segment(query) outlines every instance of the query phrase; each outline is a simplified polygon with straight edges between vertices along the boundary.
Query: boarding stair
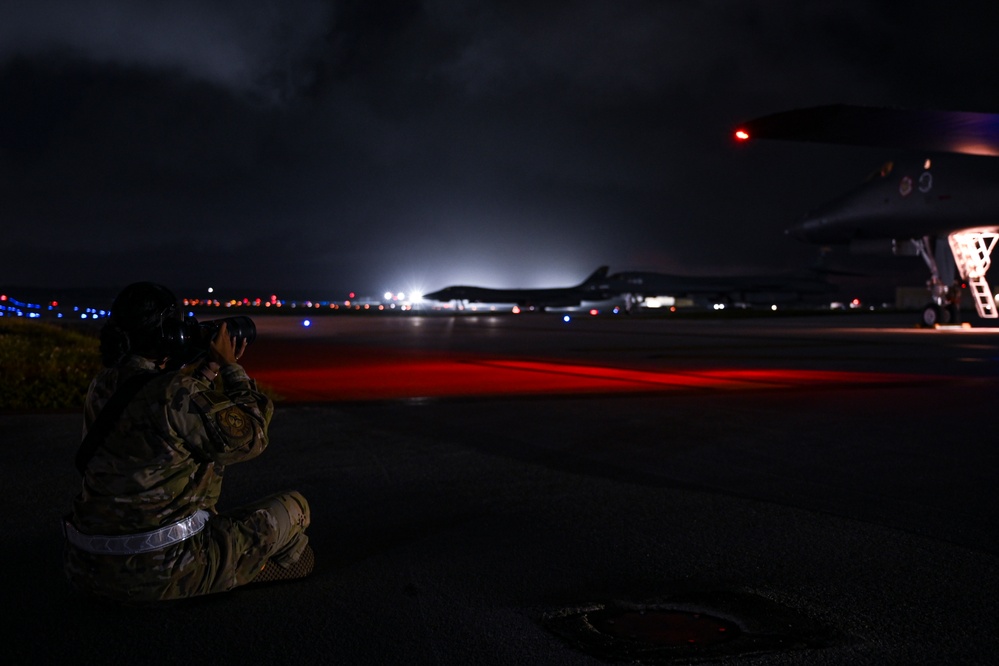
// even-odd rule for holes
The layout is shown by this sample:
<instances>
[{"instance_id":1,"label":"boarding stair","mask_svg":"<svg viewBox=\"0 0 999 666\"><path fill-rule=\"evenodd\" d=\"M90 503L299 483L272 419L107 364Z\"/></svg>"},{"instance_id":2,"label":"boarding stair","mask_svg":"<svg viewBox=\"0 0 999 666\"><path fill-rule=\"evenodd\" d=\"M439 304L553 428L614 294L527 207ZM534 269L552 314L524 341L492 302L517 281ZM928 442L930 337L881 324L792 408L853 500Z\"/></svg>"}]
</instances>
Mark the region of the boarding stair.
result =
<instances>
[{"instance_id":1,"label":"boarding stair","mask_svg":"<svg viewBox=\"0 0 999 666\"><path fill-rule=\"evenodd\" d=\"M977 312L980 317L987 319L999 317L994 298L986 278L986 275L991 263L991 253L999 238L999 228L958 231L950 234L948 239L956 265L962 278L967 282L973 295Z\"/></svg>"}]
</instances>

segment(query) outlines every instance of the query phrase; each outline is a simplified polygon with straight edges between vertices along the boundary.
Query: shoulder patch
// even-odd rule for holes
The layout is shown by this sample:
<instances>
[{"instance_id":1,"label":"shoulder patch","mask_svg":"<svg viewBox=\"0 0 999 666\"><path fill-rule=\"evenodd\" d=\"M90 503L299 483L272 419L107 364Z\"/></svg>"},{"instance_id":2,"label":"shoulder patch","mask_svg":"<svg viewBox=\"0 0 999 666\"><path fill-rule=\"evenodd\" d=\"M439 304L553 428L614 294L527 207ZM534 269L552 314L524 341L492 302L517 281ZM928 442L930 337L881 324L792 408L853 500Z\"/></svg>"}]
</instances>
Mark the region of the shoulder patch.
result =
<instances>
[{"instance_id":1,"label":"shoulder patch","mask_svg":"<svg viewBox=\"0 0 999 666\"><path fill-rule=\"evenodd\" d=\"M216 424L229 440L235 443L240 444L247 442L252 438L254 431L253 421L247 416L243 410L236 406L232 406L215 413Z\"/></svg>"}]
</instances>

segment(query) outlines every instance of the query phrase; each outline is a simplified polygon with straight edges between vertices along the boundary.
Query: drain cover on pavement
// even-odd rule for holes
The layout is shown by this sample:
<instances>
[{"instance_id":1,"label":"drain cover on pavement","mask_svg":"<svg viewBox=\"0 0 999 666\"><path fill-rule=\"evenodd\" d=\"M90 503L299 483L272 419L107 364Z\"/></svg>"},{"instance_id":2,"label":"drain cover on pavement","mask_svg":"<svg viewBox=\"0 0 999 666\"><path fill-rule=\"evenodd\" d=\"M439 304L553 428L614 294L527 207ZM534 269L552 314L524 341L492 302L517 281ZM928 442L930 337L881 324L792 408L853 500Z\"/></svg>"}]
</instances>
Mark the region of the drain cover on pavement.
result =
<instances>
[{"instance_id":1,"label":"drain cover on pavement","mask_svg":"<svg viewBox=\"0 0 999 666\"><path fill-rule=\"evenodd\" d=\"M726 656L820 648L830 645L836 638L836 633L820 626L805 615L765 598L748 593L715 592L678 598L652 600L641 603L618 602L565 608L544 613L541 621L544 626L579 650L604 659L654 664L707 661Z\"/></svg>"},{"instance_id":2,"label":"drain cover on pavement","mask_svg":"<svg viewBox=\"0 0 999 666\"><path fill-rule=\"evenodd\" d=\"M585 613L585 619L596 631L609 636L663 646L680 646L703 645L722 642L736 638L740 632L738 624L702 613L670 609L659 609L625 610L601 608Z\"/></svg>"}]
</instances>

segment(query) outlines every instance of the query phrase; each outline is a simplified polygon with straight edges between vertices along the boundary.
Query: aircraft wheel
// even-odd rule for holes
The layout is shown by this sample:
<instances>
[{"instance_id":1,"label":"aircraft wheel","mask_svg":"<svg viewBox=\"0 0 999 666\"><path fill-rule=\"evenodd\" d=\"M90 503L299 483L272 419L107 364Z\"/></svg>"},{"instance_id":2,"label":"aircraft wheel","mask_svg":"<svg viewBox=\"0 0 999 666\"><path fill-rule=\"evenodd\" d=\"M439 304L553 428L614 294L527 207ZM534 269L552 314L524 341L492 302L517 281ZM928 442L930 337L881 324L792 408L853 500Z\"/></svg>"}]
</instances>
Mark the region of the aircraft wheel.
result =
<instances>
[{"instance_id":1,"label":"aircraft wheel","mask_svg":"<svg viewBox=\"0 0 999 666\"><path fill-rule=\"evenodd\" d=\"M921 321L923 326L930 328L941 322L941 309L938 305L930 303L923 309Z\"/></svg>"}]
</instances>

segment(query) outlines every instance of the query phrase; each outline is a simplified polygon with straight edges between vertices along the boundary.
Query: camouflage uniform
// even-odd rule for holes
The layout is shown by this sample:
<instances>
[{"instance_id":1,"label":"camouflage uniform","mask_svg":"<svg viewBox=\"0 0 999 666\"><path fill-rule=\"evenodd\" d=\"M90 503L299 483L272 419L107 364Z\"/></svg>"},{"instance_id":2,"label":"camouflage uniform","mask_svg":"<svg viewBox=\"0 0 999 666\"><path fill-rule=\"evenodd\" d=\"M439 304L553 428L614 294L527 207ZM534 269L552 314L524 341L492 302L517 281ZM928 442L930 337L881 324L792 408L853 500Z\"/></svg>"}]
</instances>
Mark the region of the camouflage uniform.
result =
<instances>
[{"instance_id":1,"label":"camouflage uniform","mask_svg":"<svg viewBox=\"0 0 999 666\"><path fill-rule=\"evenodd\" d=\"M238 509L221 513L216 511L225 466L254 458L266 448L273 403L258 391L241 366L234 364L220 369L221 391L210 380L211 372L202 364L177 372L164 372L144 385L129 403L86 469L81 492L75 499L69 523L84 535L117 535L143 533L189 518L200 509L211 513L203 529L190 537L154 551L125 554L92 553L67 542L64 559L66 574L77 589L103 598L136 603L187 597L225 591L252 581L268 560L281 564L295 563L306 549L310 512L305 497L294 491L276 494ZM118 385L137 373L157 371L152 362L133 355L121 366L104 370L92 381L85 408L85 429L90 427Z\"/></svg>"}]
</instances>

